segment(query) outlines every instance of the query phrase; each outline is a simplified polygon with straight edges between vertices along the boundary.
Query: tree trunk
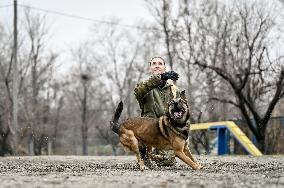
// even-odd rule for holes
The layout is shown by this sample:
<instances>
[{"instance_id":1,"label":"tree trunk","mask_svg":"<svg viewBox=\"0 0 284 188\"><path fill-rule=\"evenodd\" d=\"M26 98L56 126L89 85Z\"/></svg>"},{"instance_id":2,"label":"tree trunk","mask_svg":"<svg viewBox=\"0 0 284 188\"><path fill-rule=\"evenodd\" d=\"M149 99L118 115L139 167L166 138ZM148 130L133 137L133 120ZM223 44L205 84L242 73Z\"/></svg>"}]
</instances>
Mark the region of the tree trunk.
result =
<instances>
[{"instance_id":1,"label":"tree trunk","mask_svg":"<svg viewBox=\"0 0 284 188\"><path fill-rule=\"evenodd\" d=\"M114 156L118 155L117 154L117 149L115 145L112 145L112 151Z\"/></svg>"},{"instance_id":2,"label":"tree trunk","mask_svg":"<svg viewBox=\"0 0 284 188\"><path fill-rule=\"evenodd\" d=\"M258 149L264 154L265 154L265 136L264 138L258 139L257 140L257 144L256 144Z\"/></svg>"},{"instance_id":3,"label":"tree trunk","mask_svg":"<svg viewBox=\"0 0 284 188\"><path fill-rule=\"evenodd\" d=\"M83 84L84 88L84 96L82 102L82 108L83 106L82 115L82 137L83 151L83 155L88 155L88 134L87 136L88 132L88 128L86 123L87 107L87 90L86 81L85 79Z\"/></svg>"},{"instance_id":4,"label":"tree trunk","mask_svg":"<svg viewBox=\"0 0 284 188\"><path fill-rule=\"evenodd\" d=\"M29 155L33 156L34 154L35 156L34 147L34 137L32 136L33 134L32 132L29 136L28 141L28 147Z\"/></svg>"},{"instance_id":5,"label":"tree trunk","mask_svg":"<svg viewBox=\"0 0 284 188\"><path fill-rule=\"evenodd\" d=\"M86 127L84 126L82 129L82 137L83 151L83 155L88 155L88 145L87 140L88 140Z\"/></svg>"},{"instance_id":6,"label":"tree trunk","mask_svg":"<svg viewBox=\"0 0 284 188\"><path fill-rule=\"evenodd\" d=\"M53 148L52 150L53 146L53 141L52 140L48 140L48 155L52 155L53 153Z\"/></svg>"},{"instance_id":7,"label":"tree trunk","mask_svg":"<svg viewBox=\"0 0 284 188\"><path fill-rule=\"evenodd\" d=\"M257 141L256 145L259 150L263 153L267 152L265 150L266 146L265 148L265 135L266 129L264 128L260 128L258 129L259 133L256 137L256 141Z\"/></svg>"}]
</instances>

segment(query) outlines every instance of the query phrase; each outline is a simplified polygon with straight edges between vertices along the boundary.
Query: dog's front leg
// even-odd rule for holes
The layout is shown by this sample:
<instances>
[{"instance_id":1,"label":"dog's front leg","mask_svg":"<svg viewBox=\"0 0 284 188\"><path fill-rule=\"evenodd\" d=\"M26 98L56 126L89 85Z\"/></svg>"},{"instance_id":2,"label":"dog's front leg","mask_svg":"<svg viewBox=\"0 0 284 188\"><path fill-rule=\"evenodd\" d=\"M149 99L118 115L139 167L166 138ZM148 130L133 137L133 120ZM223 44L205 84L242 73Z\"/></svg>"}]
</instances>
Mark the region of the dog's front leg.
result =
<instances>
[{"instance_id":1,"label":"dog's front leg","mask_svg":"<svg viewBox=\"0 0 284 188\"><path fill-rule=\"evenodd\" d=\"M182 151L175 151L175 155L184 162L190 166L195 170L201 169L201 166L200 165L196 163Z\"/></svg>"},{"instance_id":2,"label":"dog's front leg","mask_svg":"<svg viewBox=\"0 0 284 188\"><path fill-rule=\"evenodd\" d=\"M176 156L184 162L190 166L195 170L203 168L199 165L200 164L197 164L193 158L193 157L189 150L188 149L188 153L185 148L187 148L187 144L189 144L184 140L176 136L172 143L173 149L175 153Z\"/></svg>"},{"instance_id":3,"label":"dog's front leg","mask_svg":"<svg viewBox=\"0 0 284 188\"><path fill-rule=\"evenodd\" d=\"M192 154L188 148L184 148L184 152L186 155L187 156L194 162L197 163L195 159L193 158Z\"/></svg>"},{"instance_id":4,"label":"dog's front leg","mask_svg":"<svg viewBox=\"0 0 284 188\"><path fill-rule=\"evenodd\" d=\"M184 153L194 162L199 165L200 165L201 169L202 168L204 167L201 165L194 159L192 154L190 150L189 151L188 142L186 142L185 145L184 149Z\"/></svg>"},{"instance_id":5,"label":"dog's front leg","mask_svg":"<svg viewBox=\"0 0 284 188\"><path fill-rule=\"evenodd\" d=\"M187 145L187 143L184 148L184 152L186 155L187 156L194 162L198 165L199 165L200 169L204 167L198 163L193 157L192 154L189 149Z\"/></svg>"},{"instance_id":6,"label":"dog's front leg","mask_svg":"<svg viewBox=\"0 0 284 188\"><path fill-rule=\"evenodd\" d=\"M193 157L188 147L188 142L185 142L184 150L183 150L186 155L194 162L197 163L196 161Z\"/></svg>"}]
</instances>

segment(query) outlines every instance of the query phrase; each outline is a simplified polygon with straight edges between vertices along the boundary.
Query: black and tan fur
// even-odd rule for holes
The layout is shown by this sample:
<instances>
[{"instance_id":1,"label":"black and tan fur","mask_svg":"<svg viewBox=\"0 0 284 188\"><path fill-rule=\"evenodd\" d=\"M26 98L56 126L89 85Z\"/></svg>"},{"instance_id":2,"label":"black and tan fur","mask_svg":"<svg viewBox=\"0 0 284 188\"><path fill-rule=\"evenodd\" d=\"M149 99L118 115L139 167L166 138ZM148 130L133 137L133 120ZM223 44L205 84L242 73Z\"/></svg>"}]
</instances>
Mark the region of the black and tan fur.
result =
<instances>
[{"instance_id":1,"label":"black and tan fur","mask_svg":"<svg viewBox=\"0 0 284 188\"><path fill-rule=\"evenodd\" d=\"M143 160L141 158L139 151L139 146L143 144L147 146L147 151L150 151L152 147L164 150L166 149L170 149L174 150L176 156L188 165L195 169L201 169L203 166L196 162L191 153L188 147L187 139L188 135L188 127L185 122L189 119L189 110L184 91L183 91L180 98L172 99L168 104L168 110L167 115L157 118L136 117L128 119L119 124L118 121L120 116L123 109L123 104L124 103L120 102L117 108L114 117L112 122L111 120L111 128L115 133L119 134L121 144L126 148L134 152L135 153L141 170L145 168ZM150 152L146 154L151 158Z\"/></svg>"}]
</instances>

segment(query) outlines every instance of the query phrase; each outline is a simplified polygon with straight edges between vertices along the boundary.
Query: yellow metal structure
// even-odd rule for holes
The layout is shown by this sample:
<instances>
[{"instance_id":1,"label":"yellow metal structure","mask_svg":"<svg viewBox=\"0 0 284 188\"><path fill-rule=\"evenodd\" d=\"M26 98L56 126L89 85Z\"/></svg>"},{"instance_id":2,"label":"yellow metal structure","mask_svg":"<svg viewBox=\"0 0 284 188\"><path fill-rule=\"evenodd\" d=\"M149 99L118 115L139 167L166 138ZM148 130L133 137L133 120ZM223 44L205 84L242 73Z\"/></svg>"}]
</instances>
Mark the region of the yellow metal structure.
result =
<instances>
[{"instance_id":1,"label":"yellow metal structure","mask_svg":"<svg viewBox=\"0 0 284 188\"><path fill-rule=\"evenodd\" d=\"M262 154L258 149L250 140L241 130L233 121L224 121L220 122L213 122L197 124L192 124L190 128L191 131L197 130L208 129L218 126L225 126L233 135L239 142L251 155L256 156L262 156Z\"/></svg>"}]
</instances>

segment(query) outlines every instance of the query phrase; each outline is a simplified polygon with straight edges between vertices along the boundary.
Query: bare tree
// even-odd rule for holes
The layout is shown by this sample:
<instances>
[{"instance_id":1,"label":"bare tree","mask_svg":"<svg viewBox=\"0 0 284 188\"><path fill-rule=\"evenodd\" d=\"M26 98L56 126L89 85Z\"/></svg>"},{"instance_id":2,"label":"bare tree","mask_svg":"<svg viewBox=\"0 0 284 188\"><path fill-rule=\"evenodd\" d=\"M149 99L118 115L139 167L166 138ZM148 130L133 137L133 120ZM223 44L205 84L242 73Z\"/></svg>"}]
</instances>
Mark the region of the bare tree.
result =
<instances>
[{"instance_id":1,"label":"bare tree","mask_svg":"<svg viewBox=\"0 0 284 188\"><path fill-rule=\"evenodd\" d=\"M19 51L18 55L19 69L18 68L19 82L18 94L19 96L19 119L20 121L18 129L14 133L20 137L17 148L24 148L23 145L26 145L26 137L28 136L32 142L31 146L33 146L33 140L38 140L36 148L32 147L30 148L31 154L40 154L43 141L46 140L45 133L45 122L46 116L42 114L47 110L49 105L44 104L45 97L44 97L47 86L47 84L51 78L51 74L49 74L57 56L53 53L48 53L46 48L48 33L45 17L43 16L31 14L28 8L25 12L25 16L20 23L21 32L19 36ZM3 99L8 106L9 106L13 103L10 90L11 90L11 65L13 56L12 52L11 35L8 28L7 31L3 30L0 31L4 31L3 35L3 46L0 61L0 73L1 75L0 80L1 90L6 91ZM4 125L9 127L10 121L5 117L11 117L11 107L6 108ZM13 130L8 132L13 133Z\"/></svg>"},{"instance_id":2,"label":"bare tree","mask_svg":"<svg viewBox=\"0 0 284 188\"><path fill-rule=\"evenodd\" d=\"M15 133L11 131L15 131L11 128L11 124L10 109L9 109L11 105L8 103L10 102L7 98L7 103L6 108L2 109L1 108L0 121L0 156L5 156L6 154L10 154L10 155L15 153L13 146L13 142L15 134Z\"/></svg>"},{"instance_id":3,"label":"bare tree","mask_svg":"<svg viewBox=\"0 0 284 188\"><path fill-rule=\"evenodd\" d=\"M0 105L0 132L1 130L0 139L1 147L0 151L0 155L3 156L6 154L12 154L15 152L13 146L13 141L16 133L11 124L12 110L12 102L13 104L11 89L11 75L13 55L12 50L12 44L11 35L5 31L4 26L0 25L0 39L1 43L0 64L0 81L1 95L0 100L2 105Z\"/></svg>"},{"instance_id":4,"label":"bare tree","mask_svg":"<svg viewBox=\"0 0 284 188\"><path fill-rule=\"evenodd\" d=\"M43 125L44 127L43 117L45 109L43 103L40 102L42 99L40 92L45 90L45 85L49 80L51 75L49 74L57 56L56 54L52 53L46 55L45 52L46 42L48 35L48 30L46 25L45 16L35 15L37 16L32 15L28 8L25 12L25 27L27 34L27 38L24 47L29 50L27 53L27 61L30 68L30 77L31 82L22 83L28 88L25 88L23 92L27 103L31 102L30 105L25 105L26 109L25 114L28 119L29 137L29 151L31 155L35 154L37 155L41 154L42 142L45 138L46 133L44 132ZM32 90L29 90L29 85Z\"/></svg>"},{"instance_id":5,"label":"bare tree","mask_svg":"<svg viewBox=\"0 0 284 188\"><path fill-rule=\"evenodd\" d=\"M97 118L92 124L96 130L96 134L107 143L111 144L115 155L118 142L117 136L112 133L108 125L119 100L123 100L125 105L125 112L127 117L137 115L138 104L137 106L133 93L133 90L137 82L137 79L141 79L142 75L145 71L144 67L148 64L142 61L138 54L142 47L139 41L133 39L133 34L127 30L119 28L114 25L112 25L108 27L97 26L93 31L97 34L93 41L93 48L96 49L95 59L103 65L104 69L101 69L102 76L98 79L103 86L97 93L97 98L99 97L105 101L104 105L101 110L96 112L97 114L106 113L108 118L102 119Z\"/></svg>"},{"instance_id":6,"label":"bare tree","mask_svg":"<svg viewBox=\"0 0 284 188\"><path fill-rule=\"evenodd\" d=\"M89 129L95 126L97 122L99 122L102 117L96 118L98 113L103 112L108 110L108 106L104 104L108 102L107 96L104 91L105 81L101 79L103 70L104 64L101 60L97 58L97 53L94 46L89 42L83 42L79 47L72 49L72 54L75 64L73 68L69 83L70 83L66 92L68 97L68 101L73 103L76 107L76 110L80 116L75 118L80 119L80 125L81 129L82 141L83 155L88 155L88 141L93 140L89 136L90 134ZM76 137L74 134L74 140Z\"/></svg>"},{"instance_id":7,"label":"bare tree","mask_svg":"<svg viewBox=\"0 0 284 188\"><path fill-rule=\"evenodd\" d=\"M90 67L90 62L88 53L89 53L87 43L84 44L77 49L73 50L73 56L76 62L76 71L74 75L73 79L76 79L74 84L76 84L75 87L71 93L79 108L81 123L80 128L81 126L82 144L82 151L83 155L88 155L88 130L87 121L88 117L87 117L89 109L89 106L87 105L89 102L88 96L91 80L90 70L88 70Z\"/></svg>"},{"instance_id":8,"label":"bare tree","mask_svg":"<svg viewBox=\"0 0 284 188\"><path fill-rule=\"evenodd\" d=\"M260 150L265 152L265 131L272 112L276 104L284 94L284 69L281 65L281 56L274 61L270 60L268 44L266 40L270 31L273 27L273 18L266 12L258 6L246 4L238 5L236 9L232 9L224 16L224 9L222 9L222 14L219 12L217 23L218 27L214 28L209 26L201 28L213 34L211 39L216 46L205 43L201 44L207 52L214 51L217 55L217 61L213 61L209 59L205 55L197 57L195 64L202 69L208 69L212 71L226 82L228 86L234 94L235 99L229 98L224 98L217 96L213 99L226 103L232 104L240 110L248 125L258 141ZM253 117L254 122L250 120ZM269 79L266 75L270 75Z\"/></svg>"},{"instance_id":9,"label":"bare tree","mask_svg":"<svg viewBox=\"0 0 284 188\"><path fill-rule=\"evenodd\" d=\"M153 16L158 24L157 26L153 26L153 32L155 32L157 37L155 40L160 43L159 38L163 38L161 46L166 48L165 49L167 57L170 67L171 70L173 70L174 63L176 59L176 50L177 36L179 33L178 27L179 21L179 15L175 15L174 12L174 2L173 4L171 0L161 0L155 1L145 0L148 6L150 12Z\"/></svg>"}]
</instances>

